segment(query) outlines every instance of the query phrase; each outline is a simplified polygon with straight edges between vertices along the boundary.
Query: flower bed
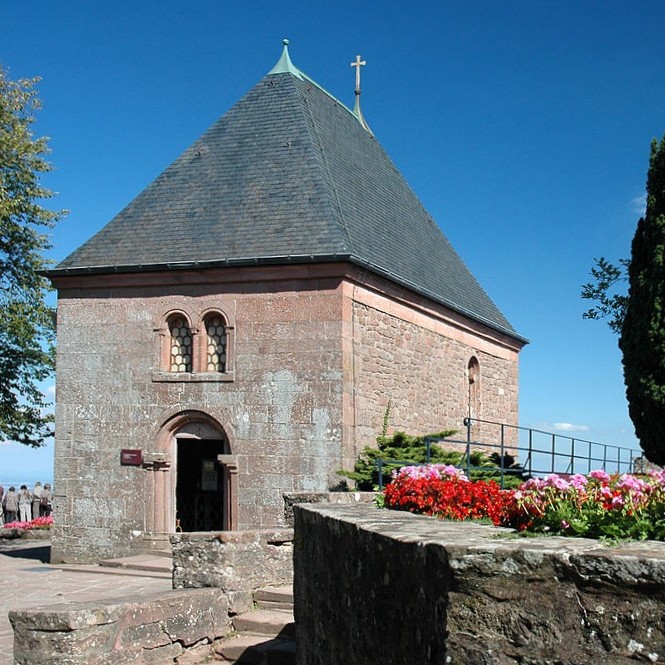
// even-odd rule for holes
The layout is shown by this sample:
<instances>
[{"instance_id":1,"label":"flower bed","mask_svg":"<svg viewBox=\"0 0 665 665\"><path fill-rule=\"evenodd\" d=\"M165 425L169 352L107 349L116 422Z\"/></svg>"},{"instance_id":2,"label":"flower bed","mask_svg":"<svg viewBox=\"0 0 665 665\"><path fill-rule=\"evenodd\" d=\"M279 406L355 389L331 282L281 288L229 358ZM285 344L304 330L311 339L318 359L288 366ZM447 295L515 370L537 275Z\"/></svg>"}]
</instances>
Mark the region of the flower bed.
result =
<instances>
[{"instance_id":1,"label":"flower bed","mask_svg":"<svg viewBox=\"0 0 665 665\"><path fill-rule=\"evenodd\" d=\"M625 474L611 476L603 471L593 471L586 476L579 474L565 478L554 474L542 479L532 479L524 483L512 496L513 504L506 525L525 531L571 536L598 538L646 540L665 540L665 471L653 471L643 476Z\"/></svg>"},{"instance_id":2,"label":"flower bed","mask_svg":"<svg viewBox=\"0 0 665 665\"><path fill-rule=\"evenodd\" d=\"M29 522L25 522L15 521L4 524L4 528L10 528L27 530L34 529L40 529L49 528L53 523L53 516L47 517L39 517Z\"/></svg>"},{"instance_id":3,"label":"flower bed","mask_svg":"<svg viewBox=\"0 0 665 665\"><path fill-rule=\"evenodd\" d=\"M393 473L393 480L384 490L385 507L455 520L487 518L498 526L511 527L523 532L595 538L646 540L665 540L665 471L653 471L643 476L625 474L612 476L600 470L584 475L578 474L567 477L555 474L526 481L516 490L502 490L492 481L469 481L459 469L443 465L405 467Z\"/></svg>"},{"instance_id":4,"label":"flower bed","mask_svg":"<svg viewBox=\"0 0 665 665\"><path fill-rule=\"evenodd\" d=\"M503 490L493 481L470 481L463 472L452 466L445 465L405 466L392 474L393 479L384 490L385 507L455 520L476 519L489 519L496 525L502 524L512 506L512 494L510 490Z\"/></svg>"}]
</instances>

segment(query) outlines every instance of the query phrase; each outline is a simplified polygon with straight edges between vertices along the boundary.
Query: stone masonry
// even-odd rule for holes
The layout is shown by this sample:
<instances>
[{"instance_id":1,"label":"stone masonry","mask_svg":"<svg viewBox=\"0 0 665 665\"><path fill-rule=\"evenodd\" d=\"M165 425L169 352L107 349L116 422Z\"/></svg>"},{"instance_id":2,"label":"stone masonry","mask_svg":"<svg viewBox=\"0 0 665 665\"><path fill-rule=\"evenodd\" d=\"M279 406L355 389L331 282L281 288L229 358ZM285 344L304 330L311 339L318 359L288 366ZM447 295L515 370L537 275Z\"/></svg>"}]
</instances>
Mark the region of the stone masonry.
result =
<instances>
[{"instance_id":1,"label":"stone masonry","mask_svg":"<svg viewBox=\"0 0 665 665\"><path fill-rule=\"evenodd\" d=\"M316 505L295 506L294 590L298 665L327 665L334 662L352 665L400 665L404 664L565 665L653 663L665 661L665 542L637 542L612 547L593 540L566 538L518 538L511 530L470 523L451 522L363 505Z\"/></svg>"},{"instance_id":2,"label":"stone masonry","mask_svg":"<svg viewBox=\"0 0 665 665\"><path fill-rule=\"evenodd\" d=\"M176 437L185 427L198 426L222 439L229 465L227 499L230 505L227 526L231 530L284 526L282 493L325 491L339 483L338 469L351 468L360 449L373 443L380 430L386 406L391 400L391 425L415 434L460 427L469 410L467 367L474 356L480 365L479 416L503 422L517 422L517 354L522 344L397 286L344 264L144 273L139 287L131 275L63 276L53 279L58 289L58 396L56 410L55 497L57 518L53 530L53 561L87 561L128 554L157 534L164 545L175 530ZM195 340L201 333L201 316L212 308L224 312L230 331L227 371L222 375L169 373L164 366L165 319L173 311L183 312L190 319ZM140 466L121 466L122 449L140 449L144 458Z\"/></svg>"},{"instance_id":3,"label":"stone masonry","mask_svg":"<svg viewBox=\"0 0 665 665\"><path fill-rule=\"evenodd\" d=\"M240 532L194 533L174 534L171 539L173 555L173 589L218 588L228 600L230 614L238 614L251 609L254 592L263 586L279 586L291 583L293 576L293 529L281 529L277 530L249 530Z\"/></svg>"},{"instance_id":4,"label":"stone masonry","mask_svg":"<svg viewBox=\"0 0 665 665\"><path fill-rule=\"evenodd\" d=\"M213 643L230 631L227 599L219 590L199 589L158 594L141 598L119 598L111 603L82 603L75 605L51 605L48 609L18 610L10 612L10 620L14 629L14 662L18 665L129 665L172 663L189 651L192 655L199 656L188 662L201 662L204 656L211 654Z\"/></svg>"},{"instance_id":5,"label":"stone masonry","mask_svg":"<svg viewBox=\"0 0 665 665\"><path fill-rule=\"evenodd\" d=\"M357 409L363 416L359 420L357 436L370 442L381 429L383 415L389 398L391 402L390 424L393 428L412 433L426 433L456 428L464 436L463 420L469 413L469 389L468 364L471 357L476 357L480 367L480 392L475 417L494 422L517 424L518 382L517 354L509 345L503 346L495 340L491 343L455 322L447 325L426 311L412 311L391 299L355 288L353 295L354 365ZM495 441L497 432L490 427L474 426L473 437L477 440Z\"/></svg>"}]
</instances>

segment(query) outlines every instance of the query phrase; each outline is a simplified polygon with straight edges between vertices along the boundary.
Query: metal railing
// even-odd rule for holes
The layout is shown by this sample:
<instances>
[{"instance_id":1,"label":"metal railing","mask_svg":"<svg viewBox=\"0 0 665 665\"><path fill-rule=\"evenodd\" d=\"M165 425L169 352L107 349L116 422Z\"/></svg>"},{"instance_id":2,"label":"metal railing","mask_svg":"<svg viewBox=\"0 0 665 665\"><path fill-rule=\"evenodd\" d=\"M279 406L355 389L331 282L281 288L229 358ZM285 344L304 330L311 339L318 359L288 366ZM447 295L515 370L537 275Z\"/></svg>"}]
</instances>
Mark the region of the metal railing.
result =
<instances>
[{"instance_id":1,"label":"metal railing","mask_svg":"<svg viewBox=\"0 0 665 665\"><path fill-rule=\"evenodd\" d=\"M488 471L488 467L472 465L472 454L480 450L490 454L497 452L496 473L502 488L507 476L536 477L554 473L566 475L587 474L594 469L601 469L609 473L634 473L636 461L641 459L641 451L633 448L590 441L574 437L548 432L542 430L471 418L465 418L466 439L438 438L425 438L426 452L426 464L430 462L432 447L442 444L447 450L458 450L463 453L462 462L458 467L464 469L467 475L474 470ZM378 475L379 488L383 489L386 472L400 466L424 464L420 462L397 460L377 459L375 465Z\"/></svg>"}]
</instances>

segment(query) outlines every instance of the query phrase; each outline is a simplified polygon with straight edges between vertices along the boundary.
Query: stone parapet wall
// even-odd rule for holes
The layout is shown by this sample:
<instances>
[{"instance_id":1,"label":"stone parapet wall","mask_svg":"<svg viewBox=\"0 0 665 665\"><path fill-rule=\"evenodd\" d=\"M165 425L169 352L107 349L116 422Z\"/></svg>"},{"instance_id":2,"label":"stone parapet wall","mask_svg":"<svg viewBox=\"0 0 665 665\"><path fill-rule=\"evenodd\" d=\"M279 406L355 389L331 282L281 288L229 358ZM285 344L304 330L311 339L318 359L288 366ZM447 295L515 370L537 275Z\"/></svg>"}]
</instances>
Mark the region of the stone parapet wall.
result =
<instances>
[{"instance_id":1,"label":"stone parapet wall","mask_svg":"<svg viewBox=\"0 0 665 665\"><path fill-rule=\"evenodd\" d=\"M294 596L298 648L297 665L326 665L336 661L350 665L457 664L480 663L487 665L612 663L665 662L665 543L633 543L611 547L593 540L554 538L517 538L510 530L469 523L455 523L362 505L317 505L295 506Z\"/></svg>"},{"instance_id":2,"label":"stone parapet wall","mask_svg":"<svg viewBox=\"0 0 665 665\"><path fill-rule=\"evenodd\" d=\"M228 601L219 590L198 589L150 595L140 600L123 598L108 604L88 603L49 606L48 610L30 610L10 611L9 615L14 631L14 661L16 665L130 665L173 662L188 652L197 654L200 663L212 650L212 643L229 633Z\"/></svg>"},{"instance_id":3,"label":"stone parapet wall","mask_svg":"<svg viewBox=\"0 0 665 665\"><path fill-rule=\"evenodd\" d=\"M175 589L212 587L222 590L228 599L231 613L239 613L250 609L252 604L252 592L265 585L283 585L291 583L293 572L293 529L278 529L209 533L179 533L171 537L173 556L173 584Z\"/></svg>"},{"instance_id":4,"label":"stone parapet wall","mask_svg":"<svg viewBox=\"0 0 665 665\"><path fill-rule=\"evenodd\" d=\"M295 505L305 503L355 504L356 503L372 503L376 496L376 492L296 492L283 494L285 509L285 521L289 526L293 526L294 522L293 509Z\"/></svg>"}]
</instances>

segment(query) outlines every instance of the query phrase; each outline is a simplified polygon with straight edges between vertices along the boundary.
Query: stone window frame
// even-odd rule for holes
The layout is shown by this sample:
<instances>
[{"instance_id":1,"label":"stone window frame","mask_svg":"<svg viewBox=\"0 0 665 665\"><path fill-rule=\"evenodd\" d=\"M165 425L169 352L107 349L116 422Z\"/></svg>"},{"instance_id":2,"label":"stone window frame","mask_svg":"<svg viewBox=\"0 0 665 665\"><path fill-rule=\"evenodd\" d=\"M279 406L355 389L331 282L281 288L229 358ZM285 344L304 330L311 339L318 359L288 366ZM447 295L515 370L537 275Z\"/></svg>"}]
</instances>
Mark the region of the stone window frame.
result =
<instances>
[{"instance_id":1,"label":"stone window frame","mask_svg":"<svg viewBox=\"0 0 665 665\"><path fill-rule=\"evenodd\" d=\"M156 370L152 372L152 382L230 382L235 380L235 320L231 308L217 301L202 303L192 304L178 303L162 311L154 327L157 340ZM182 316L188 321L192 338L192 372L175 372L170 370L171 348L171 337L168 322L175 316ZM226 339L226 364L224 372L206 372L207 358L207 333L205 323L206 317L217 314L225 321Z\"/></svg>"}]
</instances>

